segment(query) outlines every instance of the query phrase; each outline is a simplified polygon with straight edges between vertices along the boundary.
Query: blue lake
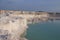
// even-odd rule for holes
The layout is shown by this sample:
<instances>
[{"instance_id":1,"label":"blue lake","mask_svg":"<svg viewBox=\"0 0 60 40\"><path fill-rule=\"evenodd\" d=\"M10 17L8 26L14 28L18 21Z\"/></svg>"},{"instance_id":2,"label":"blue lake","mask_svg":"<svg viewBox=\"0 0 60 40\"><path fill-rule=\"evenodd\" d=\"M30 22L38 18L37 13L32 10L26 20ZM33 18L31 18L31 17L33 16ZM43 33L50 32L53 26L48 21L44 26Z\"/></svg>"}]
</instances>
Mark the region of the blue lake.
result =
<instances>
[{"instance_id":1,"label":"blue lake","mask_svg":"<svg viewBox=\"0 0 60 40\"><path fill-rule=\"evenodd\" d=\"M29 27L27 31L27 33L26 37L30 40L60 40L60 22L50 22L52 23L48 22L46 22L44 23L32 24L28 25Z\"/></svg>"}]
</instances>

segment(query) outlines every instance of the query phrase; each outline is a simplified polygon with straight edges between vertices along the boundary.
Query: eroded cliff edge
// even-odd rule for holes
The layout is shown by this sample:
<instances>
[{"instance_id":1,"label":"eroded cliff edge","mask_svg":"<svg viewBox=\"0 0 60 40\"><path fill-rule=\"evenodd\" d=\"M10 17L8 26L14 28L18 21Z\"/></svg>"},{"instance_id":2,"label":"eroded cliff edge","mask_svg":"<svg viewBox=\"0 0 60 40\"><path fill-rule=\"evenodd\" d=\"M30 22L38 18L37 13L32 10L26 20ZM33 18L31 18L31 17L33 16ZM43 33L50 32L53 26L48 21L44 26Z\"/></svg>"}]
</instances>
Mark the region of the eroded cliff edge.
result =
<instances>
[{"instance_id":1,"label":"eroded cliff edge","mask_svg":"<svg viewBox=\"0 0 60 40\"><path fill-rule=\"evenodd\" d=\"M42 21L47 21L48 20L49 14L47 12L34 12L34 11L30 12L29 11L11 11L11 10L0 10L0 38L1 40L28 40L23 36L23 34L26 35L26 31L28 27L27 24L31 24L31 23L37 23ZM24 33L25 33L25 34Z\"/></svg>"}]
</instances>

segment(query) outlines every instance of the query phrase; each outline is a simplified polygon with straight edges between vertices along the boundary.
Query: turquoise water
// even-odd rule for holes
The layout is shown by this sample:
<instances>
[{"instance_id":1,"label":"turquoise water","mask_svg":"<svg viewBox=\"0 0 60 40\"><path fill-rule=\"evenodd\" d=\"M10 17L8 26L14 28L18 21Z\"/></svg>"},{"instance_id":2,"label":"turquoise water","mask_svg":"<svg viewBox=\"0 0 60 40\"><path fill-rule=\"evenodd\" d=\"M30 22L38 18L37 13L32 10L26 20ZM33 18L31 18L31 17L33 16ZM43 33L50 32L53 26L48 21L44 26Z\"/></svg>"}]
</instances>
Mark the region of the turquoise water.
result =
<instances>
[{"instance_id":1,"label":"turquoise water","mask_svg":"<svg viewBox=\"0 0 60 40\"><path fill-rule=\"evenodd\" d=\"M26 37L30 40L60 40L60 22L57 22L53 23L55 22L48 23L50 22L46 22L44 23L32 24L28 25L29 27L27 31L27 36Z\"/></svg>"}]
</instances>

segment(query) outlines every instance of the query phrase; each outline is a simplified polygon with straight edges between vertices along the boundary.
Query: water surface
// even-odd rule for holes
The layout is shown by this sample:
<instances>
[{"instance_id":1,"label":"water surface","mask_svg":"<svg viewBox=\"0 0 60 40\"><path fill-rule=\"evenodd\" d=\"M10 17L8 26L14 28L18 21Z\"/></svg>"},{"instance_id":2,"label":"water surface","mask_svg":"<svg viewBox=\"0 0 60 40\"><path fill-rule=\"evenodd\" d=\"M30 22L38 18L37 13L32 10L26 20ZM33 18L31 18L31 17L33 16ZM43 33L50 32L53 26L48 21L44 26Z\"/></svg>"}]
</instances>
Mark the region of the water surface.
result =
<instances>
[{"instance_id":1,"label":"water surface","mask_svg":"<svg viewBox=\"0 0 60 40\"><path fill-rule=\"evenodd\" d=\"M30 40L60 40L60 22L54 22L48 23L50 22L46 22L44 23L32 24L28 25L29 27L27 31L27 36L26 37Z\"/></svg>"}]
</instances>

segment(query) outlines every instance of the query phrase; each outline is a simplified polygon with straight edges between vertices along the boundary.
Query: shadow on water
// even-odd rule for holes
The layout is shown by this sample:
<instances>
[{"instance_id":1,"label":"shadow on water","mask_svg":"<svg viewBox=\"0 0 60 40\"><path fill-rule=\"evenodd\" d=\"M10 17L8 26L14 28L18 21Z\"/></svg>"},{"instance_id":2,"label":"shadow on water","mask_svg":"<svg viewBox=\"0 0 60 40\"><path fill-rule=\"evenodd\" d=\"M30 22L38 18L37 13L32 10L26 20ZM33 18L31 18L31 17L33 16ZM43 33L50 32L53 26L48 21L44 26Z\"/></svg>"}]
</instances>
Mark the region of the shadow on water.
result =
<instances>
[{"instance_id":1,"label":"shadow on water","mask_svg":"<svg viewBox=\"0 0 60 40\"><path fill-rule=\"evenodd\" d=\"M28 25L29 27L27 31L27 36L26 37L30 40L60 40L60 22L54 22L48 23L50 22L46 22L44 23L32 24Z\"/></svg>"}]
</instances>

